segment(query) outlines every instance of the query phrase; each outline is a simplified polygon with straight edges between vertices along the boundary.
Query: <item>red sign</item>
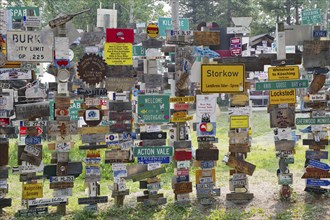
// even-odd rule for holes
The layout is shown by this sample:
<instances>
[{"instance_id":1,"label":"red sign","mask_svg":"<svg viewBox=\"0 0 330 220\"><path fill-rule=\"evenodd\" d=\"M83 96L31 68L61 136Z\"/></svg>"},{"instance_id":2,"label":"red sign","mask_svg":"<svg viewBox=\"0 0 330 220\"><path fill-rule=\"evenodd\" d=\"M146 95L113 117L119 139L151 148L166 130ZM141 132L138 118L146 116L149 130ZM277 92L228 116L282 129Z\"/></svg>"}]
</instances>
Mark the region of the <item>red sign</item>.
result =
<instances>
[{"instance_id":1,"label":"red sign","mask_svg":"<svg viewBox=\"0 0 330 220\"><path fill-rule=\"evenodd\" d=\"M0 126L4 126L9 125L9 118L0 118Z\"/></svg>"},{"instance_id":2,"label":"red sign","mask_svg":"<svg viewBox=\"0 0 330 220\"><path fill-rule=\"evenodd\" d=\"M109 42L116 43L133 43L134 41L134 30L132 29L121 29L115 28L117 29L111 28L107 28L106 31L106 42L111 43Z\"/></svg>"},{"instance_id":3,"label":"red sign","mask_svg":"<svg viewBox=\"0 0 330 220\"><path fill-rule=\"evenodd\" d=\"M22 135L26 135L27 133L27 128L22 126L22 127L19 128L19 134Z\"/></svg>"},{"instance_id":4,"label":"red sign","mask_svg":"<svg viewBox=\"0 0 330 220\"><path fill-rule=\"evenodd\" d=\"M192 160L190 159L192 159L192 151L182 150L176 150L174 154L174 157L176 161Z\"/></svg>"},{"instance_id":5,"label":"red sign","mask_svg":"<svg viewBox=\"0 0 330 220\"><path fill-rule=\"evenodd\" d=\"M230 51L232 56L237 56L242 54L242 47L241 38L235 37L234 38L230 38Z\"/></svg>"},{"instance_id":6,"label":"red sign","mask_svg":"<svg viewBox=\"0 0 330 220\"><path fill-rule=\"evenodd\" d=\"M189 108L189 104L187 103L175 103L174 106L174 110L182 111L183 110L188 110Z\"/></svg>"},{"instance_id":7,"label":"red sign","mask_svg":"<svg viewBox=\"0 0 330 220\"><path fill-rule=\"evenodd\" d=\"M188 176L189 174L189 169L181 169L177 170L177 176Z\"/></svg>"}]
</instances>

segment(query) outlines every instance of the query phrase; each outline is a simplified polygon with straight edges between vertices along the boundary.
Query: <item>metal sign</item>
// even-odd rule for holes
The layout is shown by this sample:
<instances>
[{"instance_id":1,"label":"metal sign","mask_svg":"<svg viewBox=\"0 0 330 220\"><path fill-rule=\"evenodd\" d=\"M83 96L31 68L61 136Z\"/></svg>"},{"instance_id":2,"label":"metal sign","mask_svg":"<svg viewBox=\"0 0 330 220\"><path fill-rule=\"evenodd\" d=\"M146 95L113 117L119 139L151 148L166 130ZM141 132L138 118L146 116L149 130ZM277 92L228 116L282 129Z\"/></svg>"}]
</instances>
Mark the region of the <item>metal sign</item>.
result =
<instances>
[{"instance_id":1,"label":"metal sign","mask_svg":"<svg viewBox=\"0 0 330 220\"><path fill-rule=\"evenodd\" d=\"M0 80L23 80L30 79L32 78L32 74L31 70L22 70L18 68L1 68L0 71Z\"/></svg>"},{"instance_id":2,"label":"metal sign","mask_svg":"<svg viewBox=\"0 0 330 220\"><path fill-rule=\"evenodd\" d=\"M312 159L316 160L323 159L328 159L328 152L326 151L306 151L306 159Z\"/></svg>"},{"instance_id":3,"label":"metal sign","mask_svg":"<svg viewBox=\"0 0 330 220\"><path fill-rule=\"evenodd\" d=\"M135 147L133 152L135 157L168 157L173 156L173 147L171 146L152 146L148 147Z\"/></svg>"},{"instance_id":4,"label":"metal sign","mask_svg":"<svg viewBox=\"0 0 330 220\"><path fill-rule=\"evenodd\" d=\"M325 118L321 117L323 118L296 118L296 124L299 125L317 125L326 124L330 124L330 118L328 117L323 117Z\"/></svg>"},{"instance_id":5,"label":"metal sign","mask_svg":"<svg viewBox=\"0 0 330 220\"><path fill-rule=\"evenodd\" d=\"M169 122L170 118L169 97L168 95L139 95L138 98L138 123L158 123Z\"/></svg>"},{"instance_id":6,"label":"metal sign","mask_svg":"<svg viewBox=\"0 0 330 220\"><path fill-rule=\"evenodd\" d=\"M207 46L216 45L220 45L220 32L216 32L212 31L213 32L207 31L194 31L193 34L194 43L193 44L197 46Z\"/></svg>"},{"instance_id":7,"label":"metal sign","mask_svg":"<svg viewBox=\"0 0 330 220\"><path fill-rule=\"evenodd\" d=\"M201 71L202 71L201 82L201 91L204 93L234 93L243 92L245 87L245 69L244 64L235 64L230 65L222 64L202 64Z\"/></svg>"},{"instance_id":8,"label":"metal sign","mask_svg":"<svg viewBox=\"0 0 330 220\"><path fill-rule=\"evenodd\" d=\"M110 77L105 80L106 83L105 88L110 91L131 91L133 86L134 86L135 80L135 78L130 77Z\"/></svg>"},{"instance_id":9,"label":"metal sign","mask_svg":"<svg viewBox=\"0 0 330 220\"><path fill-rule=\"evenodd\" d=\"M21 217L28 217L38 215L44 214L48 214L48 207L38 207L34 209L20 210L18 210L18 216Z\"/></svg>"},{"instance_id":10,"label":"metal sign","mask_svg":"<svg viewBox=\"0 0 330 220\"><path fill-rule=\"evenodd\" d=\"M328 171L330 170L330 166L324 163L320 162L316 160L309 160L308 163L308 165L324 170Z\"/></svg>"},{"instance_id":11,"label":"metal sign","mask_svg":"<svg viewBox=\"0 0 330 220\"><path fill-rule=\"evenodd\" d=\"M100 56L93 54L87 54L83 56L78 65L78 74L82 80L88 84L93 85L94 85L103 81L105 77L107 66L106 64Z\"/></svg>"},{"instance_id":12,"label":"metal sign","mask_svg":"<svg viewBox=\"0 0 330 220\"><path fill-rule=\"evenodd\" d=\"M28 184L23 184L22 187L22 199L31 199L42 198L43 196L43 187L42 183L30 183Z\"/></svg>"},{"instance_id":13,"label":"metal sign","mask_svg":"<svg viewBox=\"0 0 330 220\"><path fill-rule=\"evenodd\" d=\"M170 157L138 157L138 163L148 164L150 163L154 163L169 164L170 162Z\"/></svg>"},{"instance_id":14,"label":"metal sign","mask_svg":"<svg viewBox=\"0 0 330 220\"><path fill-rule=\"evenodd\" d=\"M296 103L296 90L294 89L288 90L270 90L269 95L269 104L274 105L274 104L291 103Z\"/></svg>"},{"instance_id":15,"label":"metal sign","mask_svg":"<svg viewBox=\"0 0 330 220\"><path fill-rule=\"evenodd\" d=\"M134 41L134 30L132 29L114 28L107 28L106 31L106 42L109 43L133 43Z\"/></svg>"},{"instance_id":16,"label":"metal sign","mask_svg":"<svg viewBox=\"0 0 330 220\"><path fill-rule=\"evenodd\" d=\"M219 159L219 151L220 150L211 148L212 149L196 149L196 154L195 159L198 161L215 161Z\"/></svg>"},{"instance_id":17,"label":"metal sign","mask_svg":"<svg viewBox=\"0 0 330 220\"><path fill-rule=\"evenodd\" d=\"M325 30L314 30L313 33L313 37L319 38L322 37L327 37L327 31Z\"/></svg>"},{"instance_id":18,"label":"metal sign","mask_svg":"<svg viewBox=\"0 0 330 220\"><path fill-rule=\"evenodd\" d=\"M317 8L316 9L312 9L302 10L301 14L302 18L302 24L306 25L313 24L322 24L323 20L323 18L321 14L321 10Z\"/></svg>"},{"instance_id":19,"label":"metal sign","mask_svg":"<svg viewBox=\"0 0 330 220\"><path fill-rule=\"evenodd\" d=\"M11 11L12 17L12 19L17 20L23 20L24 16L26 16L28 15L28 11L33 11L33 15L36 16L40 16L39 11L39 7L25 7L19 6L17 7L7 7L7 9Z\"/></svg>"},{"instance_id":20,"label":"metal sign","mask_svg":"<svg viewBox=\"0 0 330 220\"><path fill-rule=\"evenodd\" d=\"M242 53L242 39L239 37L233 37L235 38L230 38L230 51L232 56L240 56Z\"/></svg>"},{"instance_id":21,"label":"metal sign","mask_svg":"<svg viewBox=\"0 0 330 220\"><path fill-rule=\"evenodd\" d=\"M265 82L257 82L256 85L256 91L272 90L291 89L307 88L309 86L308 81L309 80L286 80L288 81L283 81Z\"/></svg>"},{"instance_id":22,"label":"metal sign","mask_svg":"<svg viewBox=\"0 0 330 220\"><path fill-rule=\"evenodd\" d=\"M104 56L105 62L109 65L133 65L133 59L132 61L133 55L133 47L131 43L105 43L104 46Z\"/></svg>"},{"instance_id":23,"label":"metal sign","mask_svg":"<svg viewBox=\"0 0 330 220\"><path fill-rule=\"evenodd\" d=\"M230 116L230 129L245 128L249 128L249 116L245 115L238 115L236 116Z\"/></svg>"},{"instance_id":24,"label":"metal sign","mask_svg":"<svg viewBox=\"0 0 330 220\"><path fill-rule=\"evenodd\" d=\"M68 201L68 198L64 197L58 197L54 198L48 198L32 200L28 200L28 208L36 207L41 206L53 206L62 205L60 204L66 205Z\"/></svg>"},{"instance_id":25,"label":"metal sign","mask_svg":"<svg viewBox=\"0 0 330 220\"><path fill-rule=\"evenodd\" d=\"M281 66L277 67L269 67L268 70L268 79L271 80L288 80L299 79L300 75L299 68L299 66Z\"/></svg>"},{"instance_id":26,"label":"metal sign","mask_svg":"<svg viewBox=\"0 0 330 220\"><path fill-rule=\"evenodd\" d=\"M159 18L158 18L159 36L164 37L166 36L166 30L173 30L172 22L172 18L161 17ZM187 18L180 18L179 20L180 26L180 30L185 30L183 31L189 30L189 19Z\"/></svg>"},{"instance_id":27,"label":"metal sign","mask_svg":"<svg viewBox=\"0 0 330 220\"><path fill-rule=\"evenodd\" d=\"M330 181L329 180L325 180L311 179L307 179L306 184L308 186L328 186L330 185Z\"/></svg>"},{"instance_id":28,"label":"metal sign","mask_svg":"<svg viewBox=\"0 0 330 220\"><path fill-rule=\"evenodd\" d=\"M54 37L52 32L43 32L41 35L41 32L14 31L7 31L7 57L8 61L17 61L24 62L22 61L35 62L53 62L53 51Z\"/></svg>"},{"instance_id":29,"label":"metal sign","mask_svg":"<svg viewBox=\"0 0 330 220\"><path fill-rule=\"evenodd\" d=\"M19 120L30 118L35 118L46 117L50 116L49 107L49 102L38 102L40 103L24 104L19 104L15 105L16 113L16 119Z\"/></svg>"}]
</instances>

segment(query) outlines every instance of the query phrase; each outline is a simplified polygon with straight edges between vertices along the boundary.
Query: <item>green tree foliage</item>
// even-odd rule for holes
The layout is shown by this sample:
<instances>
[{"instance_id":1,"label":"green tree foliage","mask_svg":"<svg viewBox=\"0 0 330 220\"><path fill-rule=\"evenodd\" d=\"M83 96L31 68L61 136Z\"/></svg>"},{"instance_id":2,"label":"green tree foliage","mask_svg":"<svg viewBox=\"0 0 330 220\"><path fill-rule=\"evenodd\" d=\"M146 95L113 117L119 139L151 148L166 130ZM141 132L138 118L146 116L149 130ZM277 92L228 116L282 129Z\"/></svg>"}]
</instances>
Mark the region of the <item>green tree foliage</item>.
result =
<instances>
[{"instance_id":1,"label":"green tree foliage","mask_svg":"<svg viewBox=\"0 0 330 220\"><path fill-rule=\"evenodd\" d=\"M8 0L8 5L13 6L17 6L21 5L28 6L34 5L35 6L39 6L42 13L42 20L45 25L49 20L50 20L56 17L59 13L65 14L69 14L77 12L88 8L92 9L90 11L74 19L74 23L77 28L82 29L86 31L87 25L96 25L97 16L97 8L99 8L101 3L103 8L108 9L112 9L115 3L115 8L119 11L117 12L118 18L118 27L126 27L129 21L130 0L60 0ZM134 0L134 14L133 12L135 22L148 22L156 20L160 16L165 16L164 7L164 2L156 0Z\"/></svg>"}]
</instances>

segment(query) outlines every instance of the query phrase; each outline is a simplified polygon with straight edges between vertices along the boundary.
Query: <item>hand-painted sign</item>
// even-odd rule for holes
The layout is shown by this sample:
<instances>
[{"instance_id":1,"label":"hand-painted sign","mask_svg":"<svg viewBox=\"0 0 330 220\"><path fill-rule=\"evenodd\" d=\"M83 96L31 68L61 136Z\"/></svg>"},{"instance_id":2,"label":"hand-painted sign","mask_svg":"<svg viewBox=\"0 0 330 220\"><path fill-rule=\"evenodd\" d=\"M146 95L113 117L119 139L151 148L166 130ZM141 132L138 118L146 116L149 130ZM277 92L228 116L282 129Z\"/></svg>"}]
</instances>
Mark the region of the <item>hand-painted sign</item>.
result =
<instances>
[{"instance_id":1,"label":"hand-painted sign","mask_svg":"<svg viewBox=\"0 0 330 220\"><path fill-rule=\"evenodd\" d=\"M18 216L21 217L27 217L34 216L38 215L36 216L43 214L48 214L48 207L42 207L38 208L38 207L34 209L20 210L18 210Z\"/></svg>"},{"instance_id":2,"label":"hand-painted sign","mask_svg":"<svg viewBox=\"0 0 330 220\"><path fill-rule=\"evenodd\" d=\"M133 65L133 59L132 61L133 55L133 48L131 43L105 43L104 46L104 58L107 64L110 65Z\"/></svg>"},{"instance_id":3,"label":"hand-painted sign","mask_svg":"<svg viewBox=\"0 0 330 220\"><path fill-rule=\"evenodd\" d=\"M219 154L219 150L217 149L210 148L212 149L196 149L196 156L195 156L197 161L214 161L218 160Z\"/></svg>"},{"instance_id":4,"label":"hand-painted sign","mask_svg":"<svg viewBox=\"0 0 330 220\"><path fill-rule=\"evenodd\" d=\"M300 76L299 71L299 66L279 66L277 67L269 67L268 70L268 80L290 80L299 79Z\"/></svg>"},{"instance_id":5,"label":"hand-painted sign","mask_svg":"<svg viewBox=\"0 0 330 220\"><path fill-rule=\"evenodd\" d=\"M270 124L271 128L277 127L281 128L294 127L295 125L295 108L290 106L287 108L270 107Z\"/></svg>"},{"instance_id":6,"label":"hand-painted sign","mask_svg":"<svg viewBox=\"0 0 330 220\"><path fill-rule=\"evenodd\" d=\"M45 33L19 31L7 31L7 57L8 61L18 61L23 62L21 61L36 62L53 62L53 47L54 41L53 32L43 32Z\"/></svg>"},{"instance_id":7,"label":"hand-painted sign","mask_svg":"<svg viewBox=\"0 0 330 220\"><path fill-rule=\"evenodd\" d=\"M94 197L82 198L78 198L78 204L92 204L103 203L107 203L108 201L108 196L97 196L99 197Z\"/></svg>"},{"instance_id":8,"label":"hand-painted sign","mask_svg":"<svg viewBox=\"0 0 330 220\"><path fill-rule=\"evenodd\" d=\"M270 90L269 97L269 104L274 104L291 103L296 103L296 90L294 89L289 89L287 90Z\"/></svg>"},{"instance_id":9,"label":"hand-painted sign","mask_svg":"<svg viewBox=\"0 0 330 220\"><path fill-rule=\"evenodd\" d=\"M133 181L133 182L145 179L156 176L160 174L165 173L166 171L164 167L163 167L150 171L134 174L126 178L132 179Z\"/></svg>"},{"instance_id":10,"label":"hand-painted sign","mask_svg":"<svg viewBox=\"0 0 330 220\"><path fill-rule=\"evenodd\" d=\"M243 92L245 87L245 69L244 64L233 64L229 65L225 64L202 64L201 89L202 93L234 93Z\"/></svg>"},{"instance_id":11,"label":"hand-painted sign","mask_svg":"<svg viewBox=\"0 0 330 220\"><path fill-rule=\"evenodd\" d=\"M219 45L220 43L220 32L208 31L194 31L193 34L194 43L193 44L197 46L202 46Z\"/></svg>"},{"instance_id":12,"label":"hand-painted sign","mask_svg":"<svg viewBox=\"0 0 330 220\"><path fill-rule=\"evenodd\" d=\"M308 165L324 170L328 171L329 169L330 171L330 166L325 163L320 162L316 160L309 160Z\"/></svg>"},{"instance_id":13,"label":"hand-painted sign","mask_svg":"<svg viewBox=\"0 0 330 220\"><path fill-rule=\"evenodd\" d=\"M263 82L257 82L256 85L256 91L273 90L290 89L294 89L307 88L309 84L308 85L308 80L302 79L304 80L289 80L281 81Z\"/></svg>"},{"instance_id":14,"label":"hand-painted sign","mask_svg":"<svg viewBox=\"0 0 330 220\"><path fill-rule=\"evenodd\" d=\"M173 156L173 147L171 146L152 146L148 147L135 147L133 152L135 157L168 157Z\"/></svg>"},{"instance_id":15,"label":"hand-painted sign","mask_svg":"<svg viewBox=\"0 0 330 220\"><path fill-rule=\"evenodd\" d=\"M156 123L169 122L170 118L169 100L169 96L167 95L139 95L138 98L138 123Z\"/></svg>"},{"instance_id":16,"label":"hand-painted sign","mask_svg":"<svg viewBox=\"0 0 330 220\"><path fill-rule=\"evenodd\" d=\"M326 151L306 151L306 159L328 159L328 152Z\"/></svg>"},{"instance_id":17,"label":"hand-painted sign","mask_svg":"<svg viewBox=\"0 0 330 220\"><path fill-rule=\"evenodd\" d=\"M247 174L252 176L253 173L256 167L256 166L246 161L236 159L235 157L230 156L229 159L226 164L231 167L239 171L240 172Z\"/></svg>"},{"instance_id":18,"label":"hand-painted sign","mask_svg":"<svg viewBox=\"0 0 330 220\"><path fill-rule=\"evenodd\" d=\"M78 65L78 74L82 80L88 84L93 85L94 85L103 81L105 77L107 66L106 64L100 56L93 54L87 54L83 56Z\"/></svg>"},{"instance_id":19,"label":"hand-painted sign","mask_svg":"<svg viewBox=\"0 0 330 220\"><path fill-rule=\"evenodd\" d=\"M0 80L23 80L30 79L32 78L32 74L31 70L24 70L24 71L20 69L16 68L1 68L0 71Z\"/></svg>"}]
</instances>

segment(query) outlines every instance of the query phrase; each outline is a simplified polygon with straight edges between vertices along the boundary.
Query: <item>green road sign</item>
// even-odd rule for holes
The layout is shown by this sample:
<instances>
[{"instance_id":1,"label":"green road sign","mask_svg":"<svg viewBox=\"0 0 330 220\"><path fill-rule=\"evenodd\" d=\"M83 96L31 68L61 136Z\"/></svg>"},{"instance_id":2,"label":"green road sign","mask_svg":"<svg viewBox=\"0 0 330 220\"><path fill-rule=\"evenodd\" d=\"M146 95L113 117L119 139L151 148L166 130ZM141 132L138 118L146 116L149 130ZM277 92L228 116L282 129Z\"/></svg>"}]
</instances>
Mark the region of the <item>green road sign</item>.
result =
<instances>
[{"instance_id":1,"label":"green road sign","mask_svg":"<svg viewBox=\"0 0 330 220\"><path fill-rule=\"evenodd\" d=\"M146 147L135 147L133 152L135 157L168 157L173 156L173 147L171 146L150 146Z\"/></svg>"},{"instance_id":2,"label":"green road sign","mask_svg":"<svg viewBox=\"0 0 330 220\"><path fill-rule=\"evenodd\" d=\"M24 15L25 16L28 16L28 10L32 10L34 11L34 15L32 16L37 16L41 15L39 13L39 8L37 7L22 7L16 6L18 7L7 7L7 9L11 11L12 15L12 19L17 20L23 20Z\"/></svg>"},{"instance_id":3,"label":"green road sign","mask_svg":"<svg viewBox=\"0 0 330 220\"><path fill-rule=\"evenodd\" d=\"M330 124L330 117L325 117L323 118L296 118L296 125L315 125L326 124Z\"/></svg>"},{"instance_id":4,"label":"green road sign","mask_svg":"<svg viewBox=\"0 0 330 220\"><path fill-rule=\"evenodd\" d=\"M165 123L170 121L170 111L169 96L167 95L139 95L138 98L138 123Z\"/></svg>"},{"instance_id":5,"label":"green road sign","mask_svg":"<svg viewBox=\"0 0 330 220\"><path fill-rule=\"evenodd\" d=\"M145 48L141 46L138 46L134 45L133 48L133 56L145 56Z\"/></svg>"},{"instance_id":6,"label":"green road sign","mask_svg":"<svg viewBox=\"0 0 330 220\"><path fill-rule=\"evenodd\" d=\"M163 36L162 37L166 36L166 30L171 30L173 29L172 22L172 18L169 18L162 17L158 18L159 36ZM185 18L180 18L180 30L189 30L189 19Z\"/></svg>"},{"instance_id":7,"label":"green road sign","mask_svg":"<svg viewBox=\"0 0 330 220\"><path fill-rule=\"evenodd\" d=\"M81 103L83 103L83 101L81 100L74 100L73 104L72 102L69 108L70 120L79 120L79 117L78 112L81 108ZM54 120L54 100L50 100L49 102L50 110L50 119L51 121Z\"/></svg>"},{"instance_id":8,"label":"green road sign","mask_svg":"<svg viewBox=\"0 0 330 220\"><path fill-rule=\"evenodd\" d=\"M307 88L308 86L308 80L287 80L285 81L281 81L263 82L257 82L256 85L256 91L272 90L291 89Z\"/></svg>"},{"instance_id":9,"label":"green road sign","mask_svg":"<svg viewBox=\"0 0 330 220\"><path fill-rule=\"evenodd\" d=\"M321 24L323 19L322 18L320 9L310 9L306 10L302 10L302 24L307 24L305 25L314 24Z\"/></svg>"}]
</instances>

